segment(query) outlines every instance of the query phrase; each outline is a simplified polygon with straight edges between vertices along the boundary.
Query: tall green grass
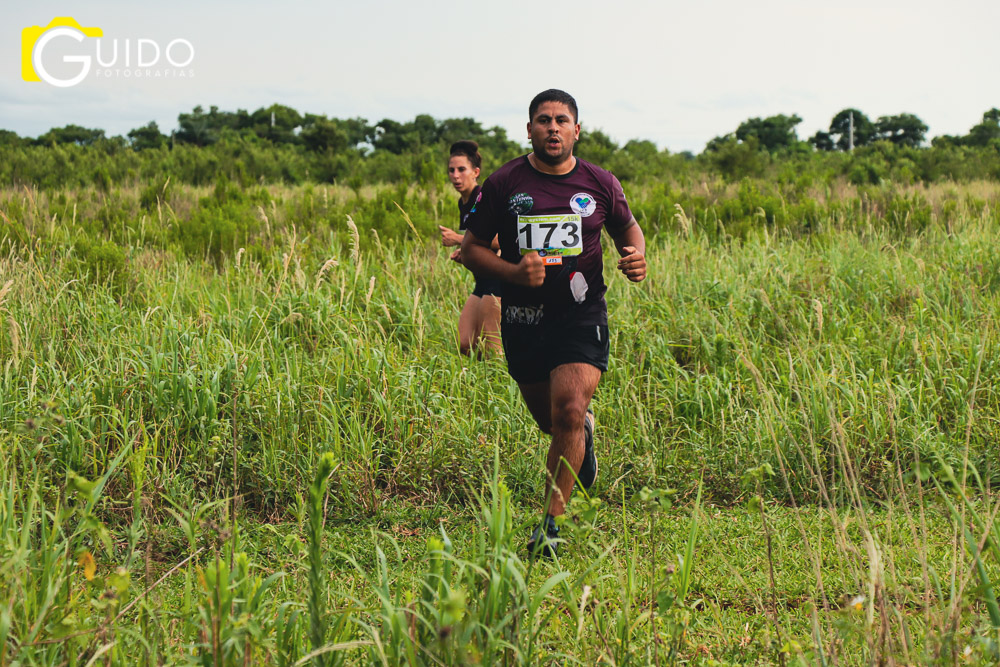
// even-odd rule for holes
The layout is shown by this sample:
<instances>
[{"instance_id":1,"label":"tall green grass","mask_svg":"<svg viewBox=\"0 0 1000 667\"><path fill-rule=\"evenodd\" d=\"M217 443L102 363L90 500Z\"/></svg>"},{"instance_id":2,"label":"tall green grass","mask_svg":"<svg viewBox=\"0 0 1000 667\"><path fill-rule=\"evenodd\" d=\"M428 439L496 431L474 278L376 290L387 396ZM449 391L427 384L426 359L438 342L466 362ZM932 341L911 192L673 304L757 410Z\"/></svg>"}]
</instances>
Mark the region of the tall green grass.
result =
<instances>
[{"instance_id":1,"label":"tall green grass","mask_svg":"<svg viewBox=\"0 0 1000 667\"><path fill-rule=\"evenodd\" d=\"M748 186L718 193L717 203L641 208L666 194L642 191L635 199L649 235L650 279L635 287L608 271L613 360L595 398L601 475L592 498L577 494L561 534L569 537L558 563L529 562L522 545L540 510L546 439L533 426L499 358L475 364L455 353L457 313L471 283L423 231L453 206L434 191L405 193L411 202L439 201L407 222L393 205L392 227L329 207L293 214L305 190L179 189L137 217L126 194L86 203L84 193L0 192L7 233L0 268L0 663L411 664L677 663L682 662L824 664L991 662L997 655L996 445L999 402L996 186L980 184L920 191L886 186L877 192L828 191L808 225Z\"/></svg>"}]
</instances>

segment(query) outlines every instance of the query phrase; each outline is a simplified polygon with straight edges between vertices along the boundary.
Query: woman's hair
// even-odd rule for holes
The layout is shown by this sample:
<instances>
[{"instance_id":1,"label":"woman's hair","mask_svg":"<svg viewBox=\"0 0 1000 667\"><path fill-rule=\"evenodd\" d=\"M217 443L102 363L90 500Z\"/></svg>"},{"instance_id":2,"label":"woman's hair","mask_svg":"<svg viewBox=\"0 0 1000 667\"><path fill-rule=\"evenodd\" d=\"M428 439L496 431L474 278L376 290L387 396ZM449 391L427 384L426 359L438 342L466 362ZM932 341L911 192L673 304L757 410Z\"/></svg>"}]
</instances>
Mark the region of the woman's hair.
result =
<instances>
[{"instance_id":1,"label":"woman's hair","mask_svg":"<svg viewBox=\"0 0 1000 667\"><path fill-rule=\"evenodd\" d=\"M481 168L482 159L479 150L479 146L475 141L469 140L461 140L452 144L450 148L450 156L463 156L467 157L469 161L474 168Z\"/></svg>"}]
</instances>

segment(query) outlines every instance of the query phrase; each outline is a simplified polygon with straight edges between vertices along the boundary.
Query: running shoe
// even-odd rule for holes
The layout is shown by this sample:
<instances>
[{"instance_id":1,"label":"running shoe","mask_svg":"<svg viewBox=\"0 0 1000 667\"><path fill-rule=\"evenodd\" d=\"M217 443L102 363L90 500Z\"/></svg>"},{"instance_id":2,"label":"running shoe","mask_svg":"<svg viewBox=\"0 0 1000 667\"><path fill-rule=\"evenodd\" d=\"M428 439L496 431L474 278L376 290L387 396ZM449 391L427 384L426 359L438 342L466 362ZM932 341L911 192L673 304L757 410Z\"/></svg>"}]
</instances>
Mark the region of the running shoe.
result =
<instances>
[{"instance_id":1,"label":"running shoe","mask_svg":"<svg viewBox=\"0 0 1000 667\"><path fill-rule=\"evenodd\" d=\"M585 490L589 490L593 485L596 480L598 471L598 464L594 450L593 438L594 426L594 413L589 407L585 419L584 427L585 433L585 453L578 476L581 485Z\"/></svg>"},{"instance_id":2,"label":"running shoe","mask_svg":"<svg viewBox=\"0 0 1000 667\"><path fill-rule=\"evenodd\" d=\"M532 558L541 557L550 559L555 557L558 551L558 538L559 528L556 524L553 515L546 514L543 521L533 532L527 546L528 553Z\"/></svg>"}]
</instances>

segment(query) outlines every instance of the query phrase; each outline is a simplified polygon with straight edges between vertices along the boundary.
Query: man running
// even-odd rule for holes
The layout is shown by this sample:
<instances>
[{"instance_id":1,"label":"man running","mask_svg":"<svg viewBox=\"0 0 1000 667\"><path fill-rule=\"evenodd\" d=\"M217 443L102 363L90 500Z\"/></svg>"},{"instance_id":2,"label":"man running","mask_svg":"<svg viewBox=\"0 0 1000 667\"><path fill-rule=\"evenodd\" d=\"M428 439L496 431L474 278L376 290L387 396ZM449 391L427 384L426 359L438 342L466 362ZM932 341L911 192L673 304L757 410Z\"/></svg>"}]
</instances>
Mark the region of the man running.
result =
<instances>
[{"instance_id":1,"label":"man running","mask_svg":"<svg viewBox=\"0 0 1000 667\"><path fill-rule=\"evenodd\" d=\"M607 370L609 345L600 232L606 227L621 257L617 268L633 283L646 277L645 238L630 210L618 180L611 173L572 155L580 130L577 103L565 91L550 89L538 94L530 103L527 128L533 152L506 163L486 180L469 217L462 245L463 262L475 274L502 279L504 293L501 334L509 371L537 425L552 438L547 458L546 517L528 542L530 553L554 556L558 529L553 518L563 514L577 476L587 490L597 478L597 462L593 447L593 414L588 407L602 373ZM494 236L499 237L500 257L489 248Z\"/></svg>"}]
</instances>

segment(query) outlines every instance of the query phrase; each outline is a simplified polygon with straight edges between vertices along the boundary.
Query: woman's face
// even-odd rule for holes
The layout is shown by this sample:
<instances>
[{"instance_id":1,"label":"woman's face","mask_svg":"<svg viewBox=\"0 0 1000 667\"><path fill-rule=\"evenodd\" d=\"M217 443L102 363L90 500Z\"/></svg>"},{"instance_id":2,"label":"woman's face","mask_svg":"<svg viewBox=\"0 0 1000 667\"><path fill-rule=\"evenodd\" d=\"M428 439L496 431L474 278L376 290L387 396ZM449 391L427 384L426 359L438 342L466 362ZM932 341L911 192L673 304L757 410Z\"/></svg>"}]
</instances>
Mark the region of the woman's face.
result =
<instances>
[{"instance_id":1,"label":"woman's face","mask_svg":"<svg viewBox=\"0 0 1000 667\"><path fill-rule=\"evenodd\" d=\"M475 188L480 172L479 168L473 167L468 157L464 155L456 155L450 157L448 165L448 173L450 181L456 190L463 195L468 195Z\"/></svg>"}]
</instances>

